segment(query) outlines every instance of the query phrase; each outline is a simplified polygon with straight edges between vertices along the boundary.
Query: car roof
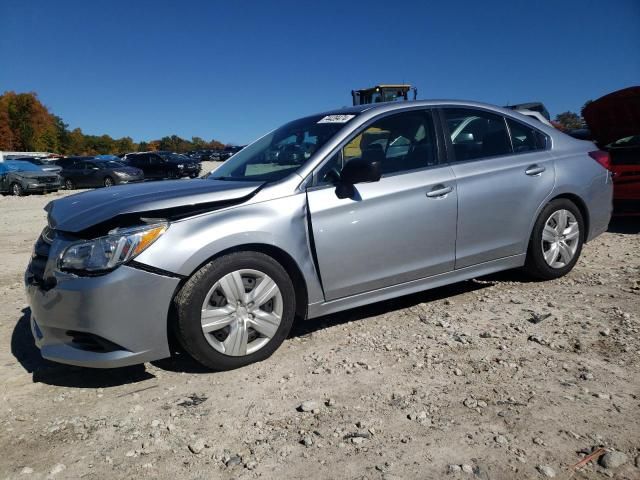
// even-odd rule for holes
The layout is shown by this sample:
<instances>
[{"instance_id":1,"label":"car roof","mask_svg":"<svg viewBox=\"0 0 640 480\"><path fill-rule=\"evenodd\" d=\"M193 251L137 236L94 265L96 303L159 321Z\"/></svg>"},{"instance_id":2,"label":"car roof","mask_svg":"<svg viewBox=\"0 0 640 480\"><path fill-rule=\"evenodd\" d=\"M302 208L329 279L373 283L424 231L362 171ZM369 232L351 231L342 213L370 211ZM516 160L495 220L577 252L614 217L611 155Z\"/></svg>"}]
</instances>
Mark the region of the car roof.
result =
<instances>
[{"instance_id":1,"label":"car roof","mask_svg":"<svg viewBox=\"0 0 640 480\"><path fill-rule=\"evenodd\" d=\"M483 102L467 100L437 99L430 99L428 100L418 100L398 101L374 103L340 108L318 113L317 115L332 115L362 113L366 111L391 111L423 106L426 107L451 106L470 107L484 108L497 111L509 115L513 115L514 110Z\"/></svg>"}]
</instances>

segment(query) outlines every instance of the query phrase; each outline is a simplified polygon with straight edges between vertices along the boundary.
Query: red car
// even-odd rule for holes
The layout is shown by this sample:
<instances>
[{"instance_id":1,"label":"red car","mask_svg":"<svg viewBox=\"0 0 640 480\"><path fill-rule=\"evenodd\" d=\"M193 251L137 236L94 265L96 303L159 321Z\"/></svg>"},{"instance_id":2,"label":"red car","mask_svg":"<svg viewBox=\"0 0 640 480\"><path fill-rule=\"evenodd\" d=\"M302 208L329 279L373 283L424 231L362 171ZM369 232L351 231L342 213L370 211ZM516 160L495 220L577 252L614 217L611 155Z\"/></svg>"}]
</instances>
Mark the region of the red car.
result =
<instances>
[{"instance_id":1,"label":"red car","mask_svg":"<svg viewBox=\"0 0 640 480\"><path fill-rule=\"evenodd\" d=\"M607 163L606 167L614 173L614 215L640 214L640 87L636 86L617 91L604 96L586 106L583 111L583 115L591 131L592 136L601 149L609 153L609 158L601 160Z\"/></svg>"}]
</instances>

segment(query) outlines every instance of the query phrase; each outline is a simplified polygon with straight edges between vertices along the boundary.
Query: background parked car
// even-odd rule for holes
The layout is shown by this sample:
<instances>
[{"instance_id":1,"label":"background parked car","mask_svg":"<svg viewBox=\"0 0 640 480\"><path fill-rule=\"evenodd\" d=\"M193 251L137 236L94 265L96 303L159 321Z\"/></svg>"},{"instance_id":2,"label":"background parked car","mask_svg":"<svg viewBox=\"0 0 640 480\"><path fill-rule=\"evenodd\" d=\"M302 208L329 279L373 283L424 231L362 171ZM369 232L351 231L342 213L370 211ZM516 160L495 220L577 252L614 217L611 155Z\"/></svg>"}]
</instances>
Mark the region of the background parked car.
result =
<instances>
[{"instance_id":1,"label":"background parked car","mask_svg":"<svg viewBox=\"0 0 640 480\"><path fill-rule=\"evenodd\" d=\"M15 160L28 162L38 166L44 171L47 172L58 174L62 171L61 167L50 161L48 162L38 158L32 157L25 157L21 158L16 158Z\"/></svg>"},{"instance_id":2,"label":"background parked car","mask_svg":"<svg viewBox=\"0 0 640 480\"><path fill-rule=\"evenodd\" d=\"M623 138L614 142L603 148L608 152L611 160L611 169L614 173L614 209L617 214L640 214L640 134Z\"/></svg>"},{"instance_id":3,"label":"background parked car","mask_svg":"<svg viewBox=\"0 0 640 480\"><path fill-rule=\"evenodd\" d=\"M58 190L61 185L60 178L57 174L43 171L40 167L31 163L23 161L10 160L0 163L0 191L3 195L12 194L16 196L21 196L31 193L39 193L54 192Z\"/></svg>"},{"instance_id":4,"label":"background parked car","mask_svg":"<svg viewBox=\"0 0 640 480\"><path fill-rule=\"evenodd\" d=\"M592 137L601 148L609 153L610 162L609 167L614 173L614 213L619 214L626 214L640 215L640 86L635 86L612 92L586 105L582 112Z\"/></svg>"},{"instance_id":5,"label":"background parked car","mask_svg":"<svg viewBox=\"0 0 640 480\"><path fill-rule=\"evenodd\" d=\"M144 173L145 178L150 179L180 178L185 177L195 178L199 175L202 167L199 163L185 156L170 152L157 151L159 152L152 152L128 154L125 158L127 163L132 166L141 169Z\"/></svg>"},{"instance_id":6,"label":"background parked car","mask_svg":"<svg viewBox=\"0 0 640 480\"><path fill-rule=\"evenodd\" d=\"M58 165L62 167L61 175L63 179L65 188L70 189L81 187L109 187L114 185L138 182L142 181L144 177L142 170L128 166L120 162L109 160L102 160L91 157L71 157L63 159L57 161Z\"/></svg>"}]
</instances>

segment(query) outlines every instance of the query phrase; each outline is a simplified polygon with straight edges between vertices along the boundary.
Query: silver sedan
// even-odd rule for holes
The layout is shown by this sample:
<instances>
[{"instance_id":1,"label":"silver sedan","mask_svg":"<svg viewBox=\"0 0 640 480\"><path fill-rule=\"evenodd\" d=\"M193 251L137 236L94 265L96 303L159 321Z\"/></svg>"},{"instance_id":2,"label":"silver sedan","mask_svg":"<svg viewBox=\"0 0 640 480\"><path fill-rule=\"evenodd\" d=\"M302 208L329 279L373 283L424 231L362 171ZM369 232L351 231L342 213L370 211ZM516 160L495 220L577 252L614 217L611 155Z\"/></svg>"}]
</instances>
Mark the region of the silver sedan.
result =
<instances>
[{"instance_id":1,"label":"silver sedan","mask_svg":"<svg viewBox=\"0 0 640 480\"><path fill-rule=\"evenodd\" d=\"M170 336L176 336L186 351L212 370L232 369L269 357L287 336L294 322L508 269L522 268L537 279L552 279L567 274L577 263L583 244L606 230L612 210L612 182L607 154L514 111L478 103L451 101L423 101L361 106L304 117L277 128L241 151L204 179L112 187L58 199L48 205L48 225L39 238L25 276L33 334L44 358L59 362L94 367L114 367L159 359L170 355Z\"/></svg>"}]
</instances>

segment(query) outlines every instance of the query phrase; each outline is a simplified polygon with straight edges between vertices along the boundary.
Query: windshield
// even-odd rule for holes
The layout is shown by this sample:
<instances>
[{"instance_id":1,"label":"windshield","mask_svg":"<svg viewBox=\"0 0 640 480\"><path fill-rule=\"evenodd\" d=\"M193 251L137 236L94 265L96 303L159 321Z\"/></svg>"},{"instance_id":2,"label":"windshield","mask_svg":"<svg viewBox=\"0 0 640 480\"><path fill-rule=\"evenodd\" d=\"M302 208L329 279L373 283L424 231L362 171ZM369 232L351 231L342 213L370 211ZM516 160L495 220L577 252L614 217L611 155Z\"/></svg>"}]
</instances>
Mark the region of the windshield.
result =
<instances>
[{"instance_id":1,"label":"windshield","mask_svg":"<svg viewBox=\"0 0 640 480\"><path fill-rule=\"evenodd\" d=\"M42 172L41 168L31 163L24 161L7 161L3 163L7 168L8 171L15 171L36 172Z\"/></svg>"},{"instance_id":2,"label":"windshield","mask_svg":"<svg viewBox=\"0 0 640 480\"><path fill-rule=\"evenodd\" d=\"M636 146L640 146L640 135L632 135L634 136L625 137L616 141L612 143L607 146L609 148L632 147Z\"/></svg>"},{"instance_id":3,"label":"windshield","mask_svg":"<svg viewBox=\"0 0 640 480\"><path fill-rule=\"evenodd\" d=\"M123 168L127 166L119 162L113 161L99 161L101 162L96 162L96 164L99 168L104 169L110 169Z\"/></svg>"},{"instance_id":4,"label":"windshield","mask_svg":"<svg viewBox=\"0 0 640 480\"><path fill-rule=\"evenodd\" d=\"M187 157L183 155L174 153L160 153L159 155L164 159L171 162L181 162L188 161L191 160Z\"/></svg>"},{"instance_id":5,"label":"windshield","mask_svg":"<svg viewBox=\"0 0 640 480\"><path fill-rule=\"evenodd\" d=\"M306 163L308 159L350 121L356 115L316 115L291 122L261 138L238 152L212 173L208 178L226 180L255 181L266 181L270 182L280 180L297 170Z\"/></svg>"}]
</instances>

